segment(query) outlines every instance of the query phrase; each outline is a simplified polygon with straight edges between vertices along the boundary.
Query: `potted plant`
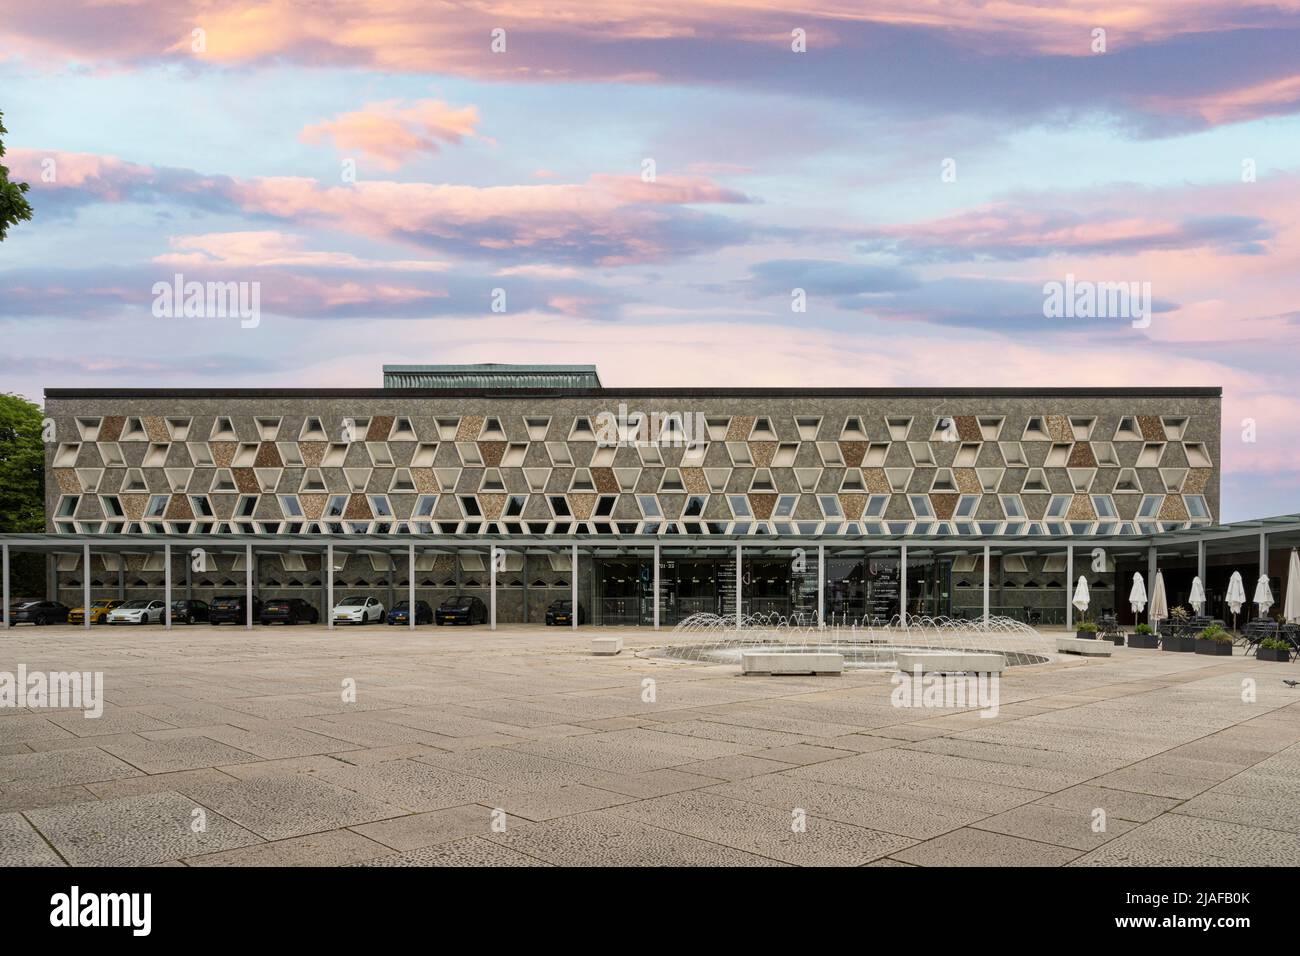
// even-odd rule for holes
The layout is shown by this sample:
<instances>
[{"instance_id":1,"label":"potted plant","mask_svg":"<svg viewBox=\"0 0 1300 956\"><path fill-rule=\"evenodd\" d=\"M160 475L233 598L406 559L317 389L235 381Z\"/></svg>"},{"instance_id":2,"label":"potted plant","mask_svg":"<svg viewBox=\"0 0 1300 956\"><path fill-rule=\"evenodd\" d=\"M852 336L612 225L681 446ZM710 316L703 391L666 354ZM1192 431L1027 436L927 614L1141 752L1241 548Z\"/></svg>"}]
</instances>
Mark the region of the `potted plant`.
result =
<instances>
[{"instance_id":1,"label":"potted plant","mask_svg":"<svg viewBox=\"0 0 1300 956\"><path fill-rule=\"evenodd\" d=\"M1290 662L1292 648L1289 642L1276 638L1269 638L1259 644L1257 652L1257 659L1262 661L1283 662Z\"/></svg>"},{"instance_id":2,"label":"potted plant","mask_svg":"<svg viewBox=\"0 0 1300 956\"><path fill-rule=\"evenodd\" d=\"M1211 625L1200 632L1194 640L1195 648L1195 653L1219 656L1230 656L1232 652L1232 639L1230 634L1217 625Z\"/></svg>"},{"instance_id":3,"label":"potted plant","mask_svg":"<svg viewBox=\"0 0 1300 956\"><path fill-rule=\"evenodd\" d=\"M1098 627L1095 622L1085 621L1078 624L1076 630L1076 638L1083 639L1095 639L1097 633Z\"/></svg>"},{"instance_id":4,"label":"potted plant","mask_svg":"<svg viewBox=\"0 0 1300 956\"><path fill-rule=\"evenodd\" d=\"M1165 651L1191 653L1195 651L1196 638L1184 636L1181 629L1175 626L1164 633L1161 638L1161 650Z\"/></svg>"},{"instance_id":5,"label":"potted plant","mask_svg":"<svg viewBox=\"0 0 1300 956\"><path fill-rule=\"evenodd\" d=\"M1148 624L1142 623L1135 626L1134 633L1128 636L1128 646L1133 648L1154 649L1159 648L1159 638Z\"/></svg>"}]
</instances>

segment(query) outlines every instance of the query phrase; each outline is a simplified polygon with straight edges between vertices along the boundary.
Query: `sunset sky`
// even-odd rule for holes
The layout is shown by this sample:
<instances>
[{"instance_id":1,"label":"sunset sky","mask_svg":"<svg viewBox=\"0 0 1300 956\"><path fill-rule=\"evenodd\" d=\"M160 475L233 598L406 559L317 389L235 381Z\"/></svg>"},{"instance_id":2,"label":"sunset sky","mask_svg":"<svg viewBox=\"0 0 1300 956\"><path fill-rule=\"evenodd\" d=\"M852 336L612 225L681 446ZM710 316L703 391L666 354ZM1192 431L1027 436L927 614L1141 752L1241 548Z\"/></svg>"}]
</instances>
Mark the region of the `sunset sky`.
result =
<instances>
[{"instance_id":1,"label":"sunset sky","mask_svg":"<svg viewBox=\"0 0 1300 956\"><path fill-rule=\"evenodd\" d=\"M1190 0L1177 3L825 1L807 7L750 0L562 0L443 4L405 0L4 0L0 16L0 92L11 176L30 182L35 221L14 227L0 249L0 388L38 399L46 386L378 386L383 362L595 362L607 386L896 386L1223 385L1224 519L1300 512L1300 3ZM1044 318L1043 284L1067 277L1096 282L1150 282L1155 312L1146 329L1123 319ZM152 286L179 273L189 280L261 283L261 321L154 317ZM505 289L507 312L491 312L493 289ZM806 290L807 312L791 311L794 288ZM1256 441L1242 441L1244 419L1255 422Z\"/></svg>"}]
</instances>

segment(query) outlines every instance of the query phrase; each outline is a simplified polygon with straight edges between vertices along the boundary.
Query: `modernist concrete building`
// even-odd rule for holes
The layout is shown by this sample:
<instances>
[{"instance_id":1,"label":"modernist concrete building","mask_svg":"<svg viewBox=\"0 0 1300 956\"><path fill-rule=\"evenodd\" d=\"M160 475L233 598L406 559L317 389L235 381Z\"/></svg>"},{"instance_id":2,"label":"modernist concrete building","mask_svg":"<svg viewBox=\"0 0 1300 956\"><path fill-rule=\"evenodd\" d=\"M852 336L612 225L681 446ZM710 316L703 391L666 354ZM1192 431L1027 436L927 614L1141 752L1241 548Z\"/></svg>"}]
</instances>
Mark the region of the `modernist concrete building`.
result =
<instances>
[{"instance_id":1,"label":"modernist concrete building","mask_svg":"<svg viewBox=\"0 0 1300 956\"><path fill-rule=\"evenodd\" d=\"M550 600L575 594L593 623L670 624L696 611L769 611L811 620L889 618L898 613L968 616L999 612L1041 623L1067 623L1071 580L1088 575L1098 609L1126 613L1128 567L1147 569L1155 541L1202 541L1219 529L1220 388L907 389L617 389L603 387L593 366L388 366L378 389L49 389L45 409L55 437L47 451L47 536L7 540L10 548L44 548L49 554L49 589L66 603L117 595L211 597L252 587L262 596L300 596L323 608L334 590L431 601L468 590L493 603L500 621L540 621Z\"/></svg>"}]
</instances>

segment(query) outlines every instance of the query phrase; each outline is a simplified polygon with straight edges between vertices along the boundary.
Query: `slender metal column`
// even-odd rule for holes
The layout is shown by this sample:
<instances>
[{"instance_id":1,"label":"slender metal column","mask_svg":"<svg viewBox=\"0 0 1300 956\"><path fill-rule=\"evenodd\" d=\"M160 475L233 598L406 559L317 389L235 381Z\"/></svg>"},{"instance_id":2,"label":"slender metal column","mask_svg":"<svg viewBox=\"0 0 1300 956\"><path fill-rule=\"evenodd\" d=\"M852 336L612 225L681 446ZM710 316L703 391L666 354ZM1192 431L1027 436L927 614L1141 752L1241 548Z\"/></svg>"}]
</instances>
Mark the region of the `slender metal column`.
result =
<instances>
[{"instance_id":1,"label":"slender metal column","mask_svg":"<svg viewBox=\"0 0 1300 956\"><path fill-rule=\"evenodd\" d=\"M660 628L660 545L656 542L653 547L653 559L654 563L653 570L653 626L656 631Z\"/></svg>"},{"instance_id":2,"label":"slender metal column","mask_svg":"<svg viewBox=\"0 0 1300 956\"><path fill-rule=\"evenodd\" d=\"M825 544L818 544L818 628L825 628Z\"/></svg>"},{"instance_id":3,"label":"slender metal column","mask_svg":"<svg viewBox=\"0 0 1300 956\"><path fill-rule=\"evenodd\" d=\"M496 630L497 614L496 580L497 572L497 547L494 543L490 548L489 558L490 562L490 603L490 617L489 622L490 630ZM576 605L573 612L576 617Z\"/></svg>"},{"instance_id":4,"label":"slender metal column","mask_svg":"<svg viewBox=\"0 0 1300 956\"><path fill-rule=\"evenodd\" d=\"M10 624L10 550L8 544L0 546L0 579L2 579L3 620L6 630Z\"/></svg>"},{"instance_id":5,"label":"slender metal column","mask_svg":"<svg viewBox=\"0 0 1300 956\"><path fill-rule=\"evenodd\" d=\"M1200 578L1204 587L1206 578L1206 566L1207 562L1206 543L1204 539L1197 540L1197 574Z\"/></svg>"},{"instance_id":6,"label":"slender metal column","mask_svg":"<svg viewBox=\"0 0 1300 956\"><path fill-rule=\"evenodd\" d=\"M333 594L334 588L334 552L332 543L327 543L326 552L326 566L325 570L326 592L326 606L324 613L327 619L327 629L334 630L333 612L334 602Z\"/></svg>"},{"instance_id":7,"label":"slender metal column","mask_svg":"<svg viewBox=\"0 0 1300 956\"><path fill-rule=\"evenodd\" d=\"M415 546L412 541L408 547L408 627L412 629L416 627L416 588L415 583L416 567Z\"/></svg>"},{"instance_id":8,"label":"slender metal column","mask_svg":"<svg viewBox=\"0 0 1300 956\"><path fill-rule=\"evenodd\" d=\"M987 623L990 617L990 567L991 559L990 546L986 544L983 550L983 620Z\"/></svg>"},{"instance_id":9,"label":"slender metal column","mask_svg":"<svg viewBox=\"0 0 1300 956\"><path fill-rule=\"evenodd\" d=\"M90 609L91 601L90 570L91 556L89 543L83 545L83 629L89 629L91 625L91 613Z\"/></svg>"},{"instance_id":10,"label":"slender metal column","mask_svg":"<svg viewBox=\"0 0 1300 956\"><path fill-rule=\"evenodd\" d=\"M900 621L905 630L907 626L907 546L904 542L900 547L899 601Z\"/></svg>"},{"instance_id":11,"label":"slender metal column","mask_svg":"<svg viewBox=\"0 0 1300 956\"><path fill-rule=\"evenodd\" d=\"M164 625L169 631L172 627L172 582L171 549L170 543L164 543Z\"/></svg>"},{"instance_id":12,"label":"slender metal column","mask_svg":"<svg viewBox=\"0 0 1300 956\"><path fill-rule=\"evenodd\" d=\"M254 594L253 579L253 552L251 544L247 544L245 552L246 568L246 629L252 629L253 623L253 598Z\"/></svg>"},{"instance_id":13,"label":"slender metal column","mask_svg":"<svg viewBox=\"0 0 1300 956\"><path fill-rule=\"evenodd\" d=\"M735 623L738 630L742 627L742 545L737 542L735 553Z\"/></svg>"},{"instance_id":14,"label":"slender metal column","mask_svg":"<svg viewBox=\"0 0 1300 956\"><path fill-rule=\"evenodd\" d=\"M1150 616L1151 600L1154 595L1154 589L1157 570L1157 550L1155 546L1149 546L1148 551L1148 574L1146 584L1148 602L1146 608L1148 616L1148 620L1150 623Z\"/></svg>"},{"instance_id":15,"label":"slender metal column","mask_svg":"<svg viewBox=\"0 0 1300 956\"><path fill-rule=\"evenodd\" d=\"M1268 555L1267 536L1266 532L1262 531L1259 534L1259 571L1260 577L1264 577L1268 575Z\"/></svg>"},{"instance_id":16,"label":"slender metal column","mask_svg":"<svg viewBox=\"0 0 1300 956\"><path fill-rule=\"evenodd\" d=\"M578 589L578 550L576 542L571 545L571 629L577 629L579 612Z\"/></svg>"},{"instance_id":17,"label":"slender metal column","mask_svg":"<svg viewBox=\"0 0 1300 956\"><path fill-rule=\"evenodd\" d=\"M1067 549L1067 563L1065 597L1066 605L1065 623L1067 632L1073 629L1073 611L1072 596L1074 584L1073 571L1073 544L1068 544Z\"/></svg>"}]
</instances>

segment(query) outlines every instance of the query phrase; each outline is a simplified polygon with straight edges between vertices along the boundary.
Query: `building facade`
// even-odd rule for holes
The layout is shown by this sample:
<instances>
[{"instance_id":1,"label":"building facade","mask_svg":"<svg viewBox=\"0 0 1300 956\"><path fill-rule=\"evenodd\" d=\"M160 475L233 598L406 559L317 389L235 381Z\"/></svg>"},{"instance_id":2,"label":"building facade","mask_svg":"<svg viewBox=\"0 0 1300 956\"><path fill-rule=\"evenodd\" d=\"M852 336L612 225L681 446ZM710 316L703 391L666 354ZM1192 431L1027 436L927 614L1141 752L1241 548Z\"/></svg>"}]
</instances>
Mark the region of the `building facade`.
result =
<instances>
[{"instance_id":1,"label":"building facade","mask_svg":"<svg viewBox=\"0 0 1300 956\"><path fill-rule=\"evenodd\" d=\"M570 543L581 541L592 558L579 567L578 598L595 623L649 624L659 579L658 614L667 623L699 610L765 612L794 616L887 617L900 612L962 615L981 611L985 602L979 542L1000 542L991 603L997 612L1047 622L1060 616L1069 579L1063 542L1129 539L1215 524L1219 514L1220 389L603 389L592 367L404 366L385 368L385 381L422 387L302 390L47 390L45 410L57 436L47 451L47 531L56 536L94 536L109 542L90 569L96 593L161 587L160 554L131 545L160 540L203 542L207 564L202 574L177 566L191 592L202 598L242 584L249 553L263 594L303 596L322 604L323 541L334 542L336 584L382 597L410 587L408 544L420 544L413 570L421 600L488 588L493 548L501 550L493 594L502 620L539 620L549 600L572 592ZM1103 602L1115 606L1114 558L1091 570ZM63 556L64 589L82 588L76 553ZM259 542L254 550L222 547L223 541ZM737 543L747 555L736 573Z\"/></svg>"}]
</instances>

